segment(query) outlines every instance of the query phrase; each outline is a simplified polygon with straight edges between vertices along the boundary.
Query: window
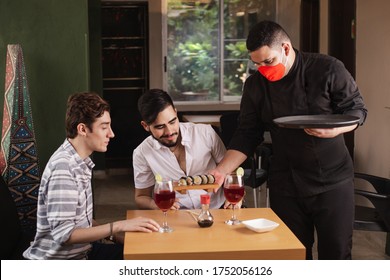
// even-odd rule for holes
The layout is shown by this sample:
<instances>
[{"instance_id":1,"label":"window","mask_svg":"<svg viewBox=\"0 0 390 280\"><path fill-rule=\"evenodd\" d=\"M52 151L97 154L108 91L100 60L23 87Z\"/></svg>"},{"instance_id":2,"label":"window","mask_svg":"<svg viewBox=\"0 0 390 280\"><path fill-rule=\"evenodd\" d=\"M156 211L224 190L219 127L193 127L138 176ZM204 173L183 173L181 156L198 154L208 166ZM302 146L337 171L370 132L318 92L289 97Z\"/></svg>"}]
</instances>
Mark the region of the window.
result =
<instances>
[{"instance_id":1,"label":"window","mask_svg":"<svg viewBox=\"0 0 390 280\"><path fill-rule=\"evenodd\" d=\"M276 20L276 1L272 0L181 0L168 0L167 39L167 69L168 91L176 102L191 103L196 101L209 103L218 102L239 102L241 97L243 83L250 72L251 68L245 43L249 29L257 22L265 19Z\"/></svg>"}]
</instances>

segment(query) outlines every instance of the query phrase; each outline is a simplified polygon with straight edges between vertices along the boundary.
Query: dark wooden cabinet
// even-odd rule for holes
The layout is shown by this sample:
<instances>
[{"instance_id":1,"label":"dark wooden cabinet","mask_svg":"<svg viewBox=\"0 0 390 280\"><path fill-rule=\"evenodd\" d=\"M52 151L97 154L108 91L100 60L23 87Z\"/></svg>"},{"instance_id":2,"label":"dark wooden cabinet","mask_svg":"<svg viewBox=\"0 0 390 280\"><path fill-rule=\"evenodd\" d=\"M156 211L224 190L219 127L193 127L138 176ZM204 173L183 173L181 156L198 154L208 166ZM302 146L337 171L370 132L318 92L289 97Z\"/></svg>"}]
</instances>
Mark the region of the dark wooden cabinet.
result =
<instances>
[{"instance_id":1,"label":"dark wooden cabinet","mask_svg":"<svg viewBox=\"0 0 390 280\"><path fill-rule=\"evenodd\" d=\"M140 124L140 118L137 107L137 101L140 95L149 88L148 73L148 7L146 2L133 2L129 1L117 2L108 2L102 2L102 61L103 83L103 96L111 104L111 110L112 126L115 136L111 141L105 156L106 160L106 168L126 168L131 167L132 161L132 152L142 141L147 135Z\"/></svg>"}]
</instances>

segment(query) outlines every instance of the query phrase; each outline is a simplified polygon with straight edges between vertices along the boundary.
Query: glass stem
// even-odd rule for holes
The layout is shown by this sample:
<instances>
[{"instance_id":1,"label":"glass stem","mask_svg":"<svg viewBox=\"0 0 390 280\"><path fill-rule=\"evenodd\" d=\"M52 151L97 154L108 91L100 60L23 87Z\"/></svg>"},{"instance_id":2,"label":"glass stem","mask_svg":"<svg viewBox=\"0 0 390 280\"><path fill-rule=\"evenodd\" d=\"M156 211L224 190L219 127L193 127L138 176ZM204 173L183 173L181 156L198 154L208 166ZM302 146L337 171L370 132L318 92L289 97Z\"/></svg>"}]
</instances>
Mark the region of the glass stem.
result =
<instances>
[{"instance_id":1,"label":"glass stem","mask_svg":"<svg viewBox=\"0 0 390 280\"><path fill-rule=\"evenodd\" d=\"M233 208L232 220L236 220L237 218L236 219L235 209L235 205L237 204L233 204L232 210Z\"/></svg>"},{"instance_id":2,"label":"glass stem","mask_svg":"<svg viewBox=\"0 0 390 280\"><path fill-rule=\"evenodd\" d=\"M163 228L167 228L168 227L167 220L167 211L165 211L163 212L164 216L163 223Z\"/></svg>"}]
</instances>

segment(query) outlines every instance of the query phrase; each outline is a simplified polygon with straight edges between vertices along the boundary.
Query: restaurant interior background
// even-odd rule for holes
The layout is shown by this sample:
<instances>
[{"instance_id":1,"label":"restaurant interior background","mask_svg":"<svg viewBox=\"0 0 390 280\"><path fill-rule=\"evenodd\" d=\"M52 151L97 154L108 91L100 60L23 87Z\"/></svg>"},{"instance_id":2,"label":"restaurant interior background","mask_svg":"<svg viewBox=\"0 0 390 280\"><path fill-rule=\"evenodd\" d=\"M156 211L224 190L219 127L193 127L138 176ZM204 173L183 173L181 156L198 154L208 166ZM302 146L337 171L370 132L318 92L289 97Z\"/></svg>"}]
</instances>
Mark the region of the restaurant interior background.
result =
<instances>
[{"instance_id":1,"label":"restaurant interior background","mask_svg":"<svg viewBox=\"0 0 390 280\"><path fill-rule=\"evenodd\" d=\"M8 44L21 44L23 51L26 68L40 164L42 171L51 154L62 142L65 136L63 127L66 99L73 92L93 90L102 94L112 105L113 128L117 138L110 143L109 153L93 155L97 170L109 170L113 168L131 168L131 152L146 135L139 123L136 101L139 95L148 88L169 88L169 78L166 71L166 58L169 54L168 31L168 0L127 1L73 0L62 1L48 0L0 0L0 93L4 88L6 49ZM275 13L275 18L289 33L296 48L331 54L340 58L355 77L369 112L367 122L355 132L351 142L356 171L390 178L390 54L386 48L390 43L390 20L388 16L390 4L387 0L350 0L346 1L328 0L295 0L257 1L241 0L242 3L268 4ZM136 25L137 38L121 41L133 45L123 47L131 51L124 56L128 63L132 77L122 80L119 73L110 71L108 61L114 57L112 47L120 35L109 34L110 30L102 25L105 6L119 3L138 7L140 13L128 23L132 26ZM178 114L218 114L239 109L239 97L229 98L220 83L216 99L209 102L202 100L177 100ZM341 39L350 37L353 46L347 46ZM315 17L302 17L302 12ZM0 98L0 109L3 105L3 98ZM353 24L348 20L351 12ZM316 15L320 21L315 21ZM197 2L211 2L202 0Z\"/></svg>"},{"instance_id":2,"label":"restaurant interior background","mask_svg":"<svg viewBox=\"0 0 390 280\"><path fill-rule=\"evenodd\" d=\"M103 81L102 58L101 22L100 18L102 7L101 1L97 0L41 1L1 0L0 5L0 77L5 77L6 44L22 44L30 92L40 163L42 167L65 136L63 126L66 98L75 91L93 90L102 93L104 87L111 88L118 87ZM354 147L355 166L357 171L384 177L390 177L390 147L389 143L390 129L388 124L390 119L390 81L388 77L390 56L385 47L389 42L389 19L386 14L390 9L388 1L384 0L365 1L355 0L356 4L355 35L355 76L369 111L369 116L365 124L355 132ZM144 60L136 62L143 66L141 73L144 77L129 85L120 85L126 88L167 88L167 76L164 71L164 58L167 54L166 25L167 0L155 0L151 1L125 1L134 4L146 4L148 13L145 18L144 31L148 47L144 52ZM131 151L145 136L137 118L136 100L141 92L134 90L126 94L121 94L116 97L111 97L109 92L105 97L116 104L113 110L114 129L117 135L117 146L112 140L112 167L127 165L131 162ZM341 16L328 17L329 6L333 0L310 1L288 0L277 0L275 6L277 10L277 20L287 29L296 47L300 48L300 17L301 3L317 3L319 7L319 53L329 53L329 21ZM222 101L207 103L193 102L177 105L179 112L195 112L200 114L230 110L237 110L239 102ZM98 169L110 168L110 151L108 155L99 154L93 155ZM352 28L343 28L336 26L331 35L350 33ZM340 11L353 9L353 5L348 6L345 1ZM353 48L343 50L341 56L353 53ZM0 79L0 88L4 90L4 78ZM3 98L0 98L0 106L3 106ZM140 38L137 43L145 45ZM261 1L240 1L244 2L263 2ZM341 42L335 42L340 46Z\"/></svg>"}]
</instances>

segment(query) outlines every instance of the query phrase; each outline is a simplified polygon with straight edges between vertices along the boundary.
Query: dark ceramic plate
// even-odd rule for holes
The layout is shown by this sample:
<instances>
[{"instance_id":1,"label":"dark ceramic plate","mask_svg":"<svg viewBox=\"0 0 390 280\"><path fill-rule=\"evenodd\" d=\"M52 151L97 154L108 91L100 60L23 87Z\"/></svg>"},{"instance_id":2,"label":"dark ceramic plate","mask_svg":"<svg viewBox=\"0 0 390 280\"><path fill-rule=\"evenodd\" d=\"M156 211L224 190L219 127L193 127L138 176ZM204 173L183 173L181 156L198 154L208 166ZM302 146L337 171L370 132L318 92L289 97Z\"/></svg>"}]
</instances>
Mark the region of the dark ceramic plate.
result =
<instances>
[{"instance_id":1,"label":"dark ceramic plate","mask_svg":"<svg viewBox=\"0 0 390 280\"><path fill-rule=\"evenodd\" d=\"M332 114L334 115L304 115L283 117L277 118L273 120L279 127L290 128L296 128L300 129L307 128L331 128L347 126L359 123L359 118L354 116L346 115Z\"/></svg>"}]
</instances>

